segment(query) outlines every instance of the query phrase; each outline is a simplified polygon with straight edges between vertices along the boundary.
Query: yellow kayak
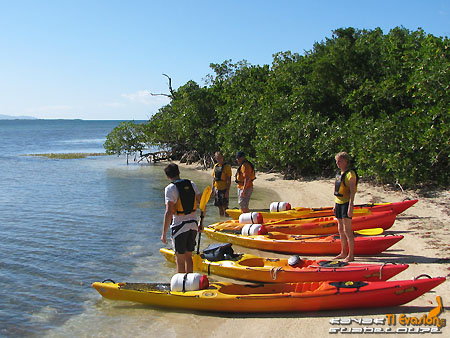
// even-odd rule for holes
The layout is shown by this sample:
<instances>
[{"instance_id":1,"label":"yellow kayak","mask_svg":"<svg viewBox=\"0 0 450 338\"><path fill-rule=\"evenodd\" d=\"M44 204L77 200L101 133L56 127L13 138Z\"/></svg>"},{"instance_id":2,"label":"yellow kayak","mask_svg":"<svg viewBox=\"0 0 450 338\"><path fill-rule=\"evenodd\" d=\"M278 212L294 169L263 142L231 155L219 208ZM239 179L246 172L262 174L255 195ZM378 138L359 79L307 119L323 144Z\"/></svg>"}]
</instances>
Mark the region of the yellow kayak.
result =
<instances>
[{"instance_id":1,"label":"yellow kayak","mask_svg":"<svg viewBox=\"0 0 450 338\"><path fill-rule=\"evenodd\" d=\"M338 261L316 260L311 260L303 259L298 265L294 266L289 265L288 259L278 258L265 258L249 254L236 254L234 259L211 261L202 257L203 255L193 254L194 271L201 271L225 277L247 281L251 281L267 283L274 282L306 282L331 280L336 281L359 280L370 280L374 281L387 280L409 267L407 264L376 264L360 263L356 262L346 263ZM168 261L175 263L174 251L166 248L161 248L160 251Z\"/></svg>"}]
</instances>

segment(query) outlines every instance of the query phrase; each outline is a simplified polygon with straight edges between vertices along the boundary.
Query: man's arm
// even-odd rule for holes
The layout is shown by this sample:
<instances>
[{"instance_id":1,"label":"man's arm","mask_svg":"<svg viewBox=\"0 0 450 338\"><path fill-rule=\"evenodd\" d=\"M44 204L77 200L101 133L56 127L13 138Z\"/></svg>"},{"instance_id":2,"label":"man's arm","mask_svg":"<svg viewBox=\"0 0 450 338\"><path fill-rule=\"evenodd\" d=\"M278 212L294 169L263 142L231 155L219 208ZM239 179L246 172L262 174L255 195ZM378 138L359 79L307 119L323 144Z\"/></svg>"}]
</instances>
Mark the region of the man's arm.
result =
<instances>
[{"instance_id":1,"label":"man's arm","mask_svg":"<svg viewBox=\"0 0 450 338\"><path fill-rule=\"evenodd\" d=\"M231 185L231 177L230 175L227 179L227 184L225 196L227 198L229 198L229 194Z\"/></svg>"},{"instance_id":2,"label":"man's arm","mask_svg":"<svg viewBox=\"0 0 450 338\"><path fill-rule=\"evenodd\" d=\"M171 223L173 214L173 211L175 207L175 203L170 201L169 200L166 204L166 208L164 216L163 227L162 231L161 240L164 244L167 244L167 232Z\"/></svg>"},{"instance_id":3,"label":"man's arm","mask_svg":"<svg viewBox=\"0 0 450 338\"><path fill-rule=\"evenodd\" d=\"M349 181L350 197L348 211L347 213L349 217L353 217L353 212L354 200L356 192L356 178L354 177L352 177Z\"/></svg>"},{"instance_id":4,"label":"man's arm","mask_svg":"<svg viewBox=\"0 0 450 338\"><path fill-rule=\"evenodd\" d=\"M214 174L215 165L212 172L212 184L211 182L212 191L214 191L215 187L214 188L215 180L215 172Z\"/></svg>"},{"instance_id":5,"label":"man's arm","mask_svg":"<svg viewBox=\"0 0 450 338\"><path fill-rule=\"evenodd\" d=\"M231 167L228 163L224 169L225 170L226 182L226 187L225 198L229 198L229 192L231 187L231 183L232 171Z\"/></svg>"}]
</instances>

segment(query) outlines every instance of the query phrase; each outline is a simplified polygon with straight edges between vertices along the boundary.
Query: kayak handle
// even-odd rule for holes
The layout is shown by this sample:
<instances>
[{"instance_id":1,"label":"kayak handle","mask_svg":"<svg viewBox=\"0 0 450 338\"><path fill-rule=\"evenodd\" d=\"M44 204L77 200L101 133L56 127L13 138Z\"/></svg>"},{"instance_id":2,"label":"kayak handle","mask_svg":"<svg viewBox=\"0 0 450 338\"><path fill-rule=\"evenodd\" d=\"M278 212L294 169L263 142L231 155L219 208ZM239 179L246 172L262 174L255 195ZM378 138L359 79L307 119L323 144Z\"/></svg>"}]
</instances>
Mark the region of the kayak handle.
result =
<instances>
[{"instance_id":1,"label":"kayak handle","mask_svg":"<svg viewBox=\"0 0 450 338\"><path fill-rule=\"evenodd\" d=\"M102 281L102 283L109 282L116 284L114 280L110 279L106 279Z\"/></svg>"},{"instance_id":2,"label":"kayak handle","mask_svg":"<svg viewBox=\"0 0 450 338\"><path fill-rule=\"evenodd\" d=\"M416 280L423 277L428 277L426 278L432 279L432 277L427 274L422 274L418 276L413 279Z\"/></svg>"}]
</instances>

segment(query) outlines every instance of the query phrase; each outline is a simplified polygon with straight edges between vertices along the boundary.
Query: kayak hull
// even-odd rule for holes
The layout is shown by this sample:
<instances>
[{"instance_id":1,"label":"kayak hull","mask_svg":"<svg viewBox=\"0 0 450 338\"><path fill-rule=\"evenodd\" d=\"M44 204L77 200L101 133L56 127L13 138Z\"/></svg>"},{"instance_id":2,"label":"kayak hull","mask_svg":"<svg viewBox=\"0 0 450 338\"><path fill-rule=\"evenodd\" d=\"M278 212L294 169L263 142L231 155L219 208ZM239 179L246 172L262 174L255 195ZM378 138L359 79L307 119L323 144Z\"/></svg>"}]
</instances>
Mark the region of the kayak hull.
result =
<instances>
[{"instance_id":1,"label":"kayak hull","mask_svg":"<svg viewBox=\"0 0 450 338\"><path fill-rule=\"evenodd\" d=\"M199 254L193 254L194 271L202 271L207 273L240 280L268 283L309 282L318 281L331 281L366 280L372 281L387 280L408 268L408 264L372 264L352 262L344 266L345 263L336 261L314 260L308 260L304 259L301 266L297 267L291 267L288 263L288 259L276 258L265 258L249 254L242 254L237 259L233 260L210 261L201 257ZM175 263L175 259L174 250L163 248L159 250L169 262Z\"/></svg>"},{"instance_id":2,"label":"kayak hull","mask_svg":"<svg viewBox=\"0 0 450 338\"><path fill-rule=\"evenodd\" d=\"M336 255L340 253L341 249L341 242L338 235L324 236L312 236L292 235L274 232L267 235L245 236L216 230L210 227L206 227L203 232L210 238L217 241L231 243L245 247L268 251L292 254L311 255ZM392 236L355 236L354 247L354 251L355 255L375 255L384 251L402 239L403 235L394 235Z\"/></svg>"},{"instance_id":3,"label":"kayak hull","mask_svg":"<svg viewBox=\"0 0 450 338\"><path fill-rule=\"evenodd\" d=\"M297 207L287 211L273 212L261 210L253 210L257 212L261 212L264 220L293 218L304 217L320 217L333 216L333 207L311 208ZM354 206L355 216L360 212L364 213L363 209L372 212L392 211L398 215L419 201L416 199L414 200L408 200L399 202L387 203L376 203L356 205ZM232 219L238 220L241 213L241 209L227 209L226 212Z\"/></svg>"},{"instance_id":4,"label":"kayak hull","mask_svg":"<svg viewBox=\"0 0 450 338\"><path fill-rule=\"evenodd\" d=\"M136 302L158 307L196 311L225 312L234 313L238 312L261 313L313 311L341 309L388 307L401 305L411 301L445 281L445 276L435 278L398 281L364 282L327 282L281 283L257 285L225 283L211 283L207 289L195 291L179 292L171 292L169 284L143 283L103 283L96 282L91 285L104 297L109 299Z\"/></svg>"}]
</instances>

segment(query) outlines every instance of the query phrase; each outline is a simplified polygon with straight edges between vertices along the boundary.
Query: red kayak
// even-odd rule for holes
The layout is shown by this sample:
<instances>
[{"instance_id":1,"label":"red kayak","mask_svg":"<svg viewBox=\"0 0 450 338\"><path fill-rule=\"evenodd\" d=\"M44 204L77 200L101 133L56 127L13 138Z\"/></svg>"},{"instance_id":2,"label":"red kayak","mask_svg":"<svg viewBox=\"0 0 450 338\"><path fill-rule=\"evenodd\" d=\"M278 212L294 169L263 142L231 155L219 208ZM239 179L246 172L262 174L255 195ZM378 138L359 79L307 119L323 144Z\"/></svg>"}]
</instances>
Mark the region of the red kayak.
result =
<instances>
[{"instance_id":1,"label":"red kayak","mask_svg":"<svg viewBox=\"0 0 450 338\"><path fill-rule=\"evenodd\" d=\"M354 208L368 209L373 212L389 211L393 211L397 214L399 214L406 210L419 201L415 199L413 200L407 200L399 202L385 203L372 203L356 205L355 204ZM313 208L313 210L318 211L332 210L332 207L325 207L321 208Z\"/></svg>"},{"instance_id":2,"label":"red kayak","mask_svg":"<svg viewBox=\"0 0 450 338\"><path fill-rule=\"evenodd\" d=\"M336 255L340 253L341 249L341 242L338 235L322 236L293 235L273 232L266 235L243 236L243 235L216 230L210 227L206 227L203 232L209 237L220 242L227 242L246 247L268 251L293 254L310 255ZM355 236L354 247L354 251L355 255L374 255L379 254L399 241L404 238L401 234L391 236Z\"/></svg>"},{"instance_id":3,"label":"red kayak","mask_svg":"<svg viewBox=\"0 0 450 338\"><path fill-rule=\"evenodd\" d=\"M240 312L257 312L262 313L311 311L328 310L339 310L355 308L369 308L398 306L409 302L424 294L445 281L445 277L429 278L423 279L372 282L360 281L285 283L265 284L257 285L253 284L211 283L204 289L183 292L170 290L170 284L160 283L114 283L96 282L91 285L104 297L109 299L136 302L158 307L173 308L194 311L223 312L233 313Z\"/></svg>"},{"instance_id":4,"label":"red kayak","mask_svg":"<svg viewBox=\"0 0 450 338\"><path fill-rule=\"evenodd\" d=\"M302 218L321 217L333 216L333 207L305 208L307 207L295 207L289 210L276 212L270 212L269 209L253 209L250 211L261 213L264 220L297 218L302 217ZM392 211L398 215L418 202L416 198L415 200L408 200L399 202L387 203L374 203L354 205L354 217L357 217L359 213L371 213L387 211ZM232 219L238 220L241 213L241 209L227 209L226 212Z\"/></svg>"}]
</instances>

